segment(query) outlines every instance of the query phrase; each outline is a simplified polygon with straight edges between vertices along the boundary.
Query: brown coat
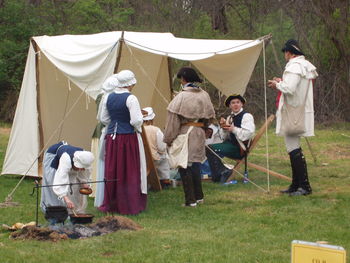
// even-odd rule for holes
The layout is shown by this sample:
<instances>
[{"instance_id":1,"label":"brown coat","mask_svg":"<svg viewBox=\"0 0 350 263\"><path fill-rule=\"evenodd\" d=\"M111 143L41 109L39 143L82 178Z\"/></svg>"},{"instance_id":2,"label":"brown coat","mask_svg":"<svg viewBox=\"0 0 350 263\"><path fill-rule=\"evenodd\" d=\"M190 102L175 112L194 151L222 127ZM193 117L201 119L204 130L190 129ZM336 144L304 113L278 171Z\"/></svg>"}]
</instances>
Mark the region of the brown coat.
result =
<instances>
[{"instance_id":1,"label":"brown coat","mask_svg":"<svg viewBox=\"0 0 350 263\"><path fill-rule=\"evenodd\" d=\"M170 145L178 135L186 133L190 126L181 126L185 123L200 119L208 120L215 117L215 112L208 93L200 88L186 87L172 100L167 108L168 112L164 137L164 142ZM188 162L203 162L205 159L205 133L203 129L199 127L193 127L193 128L189 135L188 153Z\"/></svg>"}]
</instances>

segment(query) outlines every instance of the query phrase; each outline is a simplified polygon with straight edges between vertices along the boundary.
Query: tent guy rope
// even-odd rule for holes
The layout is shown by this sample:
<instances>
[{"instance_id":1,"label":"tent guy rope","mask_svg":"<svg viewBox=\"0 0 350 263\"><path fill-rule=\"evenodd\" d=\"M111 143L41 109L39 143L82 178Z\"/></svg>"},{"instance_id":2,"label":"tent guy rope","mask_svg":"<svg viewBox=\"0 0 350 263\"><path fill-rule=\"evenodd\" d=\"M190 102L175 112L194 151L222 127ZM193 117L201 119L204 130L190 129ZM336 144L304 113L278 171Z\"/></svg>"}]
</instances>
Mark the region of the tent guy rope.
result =
<instances>
[{"instance_id":1,"label":"tent guy rope","mask_svg":"<svg viewBox=\"0 0 350 263\"><path fill-rule=\"evenodd\" d=\"M233 167L232 170L236 172L238 174L243 178L244 178L249 182L251 183L258 188L263 191L267 193L268 193L268 191L262 187L258 185L252 181L248 178L246 177L236 169ZM232 164L231 164L227 162L217 154L214 150L207 146L205 147L208 149L224 163L222 164L225 164L229 166L230 167L232 167Z\"/></svg>"},{"instance_id":2,"label":"tent guy rope","mask_svg":"<svg viewBox=\"0 0 350 263\"><path fill-rule=\"evenodd\" d=\"M137 65L141 70L142 72L148 79L157 92L167 105L168 104L170 103L168 99L166 98L165 97L157 87L157 86L147 72L138 59L137 59L132 50L126 42L125 40L124 42L128 50L132 56L135 61Z\"/></svg>"}]
</instances>

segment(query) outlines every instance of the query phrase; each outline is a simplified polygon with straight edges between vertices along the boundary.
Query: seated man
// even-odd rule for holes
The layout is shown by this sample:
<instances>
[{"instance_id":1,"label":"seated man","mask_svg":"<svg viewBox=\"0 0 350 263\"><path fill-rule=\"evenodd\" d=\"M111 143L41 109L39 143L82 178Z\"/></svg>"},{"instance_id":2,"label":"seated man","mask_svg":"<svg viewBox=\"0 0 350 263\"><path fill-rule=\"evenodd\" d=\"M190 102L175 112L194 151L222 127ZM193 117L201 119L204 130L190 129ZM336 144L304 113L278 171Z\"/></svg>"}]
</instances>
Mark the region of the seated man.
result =
<instances>
[{"instance_id":1,"label":"seated man","mask_svg":"<svg viewBox=\"0 0 350 263\"><path fill-rule=\"evenodd\" d=\"M44 155L43 164L43 175L42 184L41 207L44 213L47 207L52 206L67 206L69 214L72 214L70 209L74 209L77 214L84 214L87 206L87 198L79 192L79 188L89 188L89 185L85 184L89 181L91 174L91 166L95 156L89 151L85 151L81 148L69 145L64 142L60 142L49 147ZM54 185L51 187L44 187L49 185ZM71 183L75 185L70 186Z\"/></svg>"},{"instance_id":2,"label":"seated man","mask_svg":"<svg viewBox=\"0 0 350 263\"><path fill-rule=\"evenodd\" d=\"M168 160L166 154L166 145L163 141L163 137L164 137L163 133L160 128L153 125L153 121L155 117L155 113L151 107L147 107L142 109L143 112L144 128L146 132L147 141L148 141L154 162L162 188L167 187L171 185L170 178L170 168Z\"/></svg>"},{"instance_id":3,"label":"seated man","mask_svg":"<svg viewBox=\"0 0 350 263\"><path fill-rule=\"evenodd\" d=\"M210 149L206 148L206 153L212 174L212 180L215 182L225 183L228 178L232 174L232 170L225 167L218 156L215 155L215 153L221 157L228 157L234 159L242 159L245 155L245 151L251 138L253 137L255 130L254 118L251 114L244 111L243 106L246 101L241 95L235 94L230 96L225 100L225 105L231 109L231 114L226 118L228 119L221 118L220 123L221 128L220 131L224 140L223 142L209 145Z\"/></svg>"},{"instance_id":4,"label":"seated man","mask_svg":"<svg viewBox=\"0 0 350 263\"><path fill-rule=\"evenodd\" d=\"M213 124L212 122L206 130L206 138L205 145L209 145L213 144L222 143L223 141L220 134L220 127L218 123ZM211 176L211 172L208 160L205 161L205 162L201 164L201 172L202 178L212 177Z\"/></svg>"}]
</instances>

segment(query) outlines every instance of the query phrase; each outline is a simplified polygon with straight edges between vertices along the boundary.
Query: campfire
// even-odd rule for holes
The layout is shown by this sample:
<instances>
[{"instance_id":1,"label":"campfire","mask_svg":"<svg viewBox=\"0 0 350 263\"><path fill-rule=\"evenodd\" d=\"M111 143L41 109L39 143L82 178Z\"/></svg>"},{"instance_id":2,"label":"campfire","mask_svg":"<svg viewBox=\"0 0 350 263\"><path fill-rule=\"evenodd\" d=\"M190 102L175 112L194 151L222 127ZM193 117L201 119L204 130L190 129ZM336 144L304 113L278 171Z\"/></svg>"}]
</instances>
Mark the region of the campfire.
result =
<instances>
[{"instance_id":1,"label":"campfire","mask_svg":"<svg viewBox=\"0 0 350 263\"><path fill-rule=\"evenodd\" d=\"M139 230L143 228L132 220L128 218L120 216L107 216L102 218L101 218L94 223L86 225L77 224L71 225L64 225L60 224L52 225L47 227L43 227L29 226L22 229L11 234L10 238L17 239L26 240L30 239L48 241L55 241L71 239L87 238L90 237L103 235L121 230Z\"/></svg>"}]
</instances>

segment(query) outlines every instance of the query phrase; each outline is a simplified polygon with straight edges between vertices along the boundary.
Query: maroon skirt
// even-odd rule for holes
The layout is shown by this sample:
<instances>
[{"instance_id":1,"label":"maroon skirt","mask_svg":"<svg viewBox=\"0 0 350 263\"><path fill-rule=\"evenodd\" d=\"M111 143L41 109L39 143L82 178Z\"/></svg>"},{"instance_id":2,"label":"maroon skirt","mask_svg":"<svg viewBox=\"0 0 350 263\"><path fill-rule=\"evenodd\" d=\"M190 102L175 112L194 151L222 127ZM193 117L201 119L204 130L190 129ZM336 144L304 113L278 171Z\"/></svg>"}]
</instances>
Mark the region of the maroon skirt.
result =
<instances>
[{"instance_id":1,"label":"maroon skirt","mask_svg":"<svg viewBox=\"0 0 350 263\"><path fill-rule=\"evenodd\" d=\"M146 208L147 200L147 195L141 192L140 158L140 157L137 133L132 134L122 134L116 135L114 141L111 135L106 135L105 140L106 151L105 154L105 180L114 180L116 181L106 182L105 187L103 204L98 208L104 212L114 212L126 215L138 214Z\"/></svg>"}]
</instances>

